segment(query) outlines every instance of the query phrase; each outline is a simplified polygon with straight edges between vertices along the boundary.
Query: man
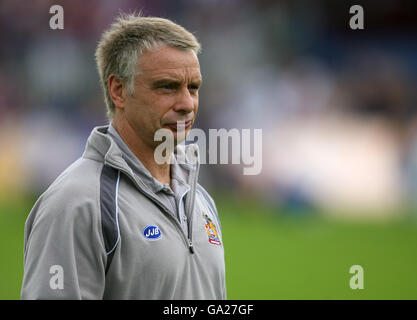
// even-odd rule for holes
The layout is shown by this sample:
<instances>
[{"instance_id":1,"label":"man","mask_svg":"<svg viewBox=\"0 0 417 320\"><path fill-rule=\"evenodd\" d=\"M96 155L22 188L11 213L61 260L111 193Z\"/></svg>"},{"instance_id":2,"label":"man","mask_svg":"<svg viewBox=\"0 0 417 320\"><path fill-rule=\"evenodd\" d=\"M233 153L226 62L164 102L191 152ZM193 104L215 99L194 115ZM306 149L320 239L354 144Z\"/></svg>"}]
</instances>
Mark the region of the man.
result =
<instances>
[{"instance_id":1,"label":"man","mask_svg":"<svg viewBox=\"0 0 417 320\"><path fill-rule=\"evenodd\" d=\"M25 229L24 276L21 295L23 299L226 299L224 253L220 225L215 205L211 197L197 182L199 167L199 161L178 161L194 154L198 158L198 150L195 144L181 144L194 122L198 108L198 91L202 81L197 54L201 47L193 35L180 26L166 19L130 15L119 17L103 35L96 52L96 59L111 125L94 128L88 140L84 154L60 175L35 204L27 220ZM172 160L161 164L154 153L161 142L154 139L155 133L162 129L170 131L176 144L175 150L166 149Z\"/></svg>"}]
</instances>

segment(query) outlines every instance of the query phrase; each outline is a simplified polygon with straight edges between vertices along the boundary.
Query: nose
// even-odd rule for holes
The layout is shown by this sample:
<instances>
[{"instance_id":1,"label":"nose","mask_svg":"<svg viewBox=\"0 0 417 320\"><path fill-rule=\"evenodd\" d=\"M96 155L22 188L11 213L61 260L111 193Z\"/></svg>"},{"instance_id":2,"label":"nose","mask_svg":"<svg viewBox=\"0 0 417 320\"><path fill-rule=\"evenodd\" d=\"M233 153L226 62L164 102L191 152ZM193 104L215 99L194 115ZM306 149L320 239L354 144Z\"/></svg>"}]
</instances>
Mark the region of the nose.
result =
<instances>
[{"instance_id":1,"label":"nose","mask_svg":"<svg viewBox=\"0 0 417 320\"><path fill-rule=\"evenodd\" d=\"M190 113L190 112L194 111L195 105L197 102L197 98L192 95L189 90L186 87L179 90L177 100L174 106L174 110L181 113L186 114Z\"/></svg>"}]
</instances>

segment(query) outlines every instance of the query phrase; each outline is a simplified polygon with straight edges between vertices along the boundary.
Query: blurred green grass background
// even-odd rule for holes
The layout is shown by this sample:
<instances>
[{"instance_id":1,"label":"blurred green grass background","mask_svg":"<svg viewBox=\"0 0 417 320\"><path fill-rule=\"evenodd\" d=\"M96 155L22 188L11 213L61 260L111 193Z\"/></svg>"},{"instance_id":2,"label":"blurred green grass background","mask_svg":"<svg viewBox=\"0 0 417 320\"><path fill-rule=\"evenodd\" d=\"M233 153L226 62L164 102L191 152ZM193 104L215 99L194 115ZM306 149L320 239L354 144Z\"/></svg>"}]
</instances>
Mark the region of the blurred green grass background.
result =
<instances>
[{"instance_id":1,"label":"blurred green grass background","mask_svg":"<svg viewBox=\"0 0 417 320\"><path fill-rule=\"evenodd\" d=\"M227 299L417 299L417 222L409 218L387 222L357 222L329 219L317 214L289 215L255 201L215 196L221 217L223 240L225 247L227 287ZM0 248L2 255L0 266L0 299L19 299L23 270L23 240L25 219L33 204L33 200L21 201L9 201L0 205L0 225L2 226ZM364 290L353 290L349 288L350 266L360 264L364 270Z\"/></svg>"}]
</instances>

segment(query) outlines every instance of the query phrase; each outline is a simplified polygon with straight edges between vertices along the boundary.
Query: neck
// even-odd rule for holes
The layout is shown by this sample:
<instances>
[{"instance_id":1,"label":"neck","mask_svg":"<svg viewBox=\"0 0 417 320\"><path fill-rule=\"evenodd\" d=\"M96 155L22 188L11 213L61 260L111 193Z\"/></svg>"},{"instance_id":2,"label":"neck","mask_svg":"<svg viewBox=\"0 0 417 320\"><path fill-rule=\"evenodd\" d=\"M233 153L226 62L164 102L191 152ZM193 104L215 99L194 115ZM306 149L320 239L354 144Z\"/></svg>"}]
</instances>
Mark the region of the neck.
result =
<instances>
[{"instance_id":1,"label":"neck","mask_svg":"<svg viewBox=\"0 0 417 320\"><path fill-rule=\"evenodd\" d=\"M145 142L142 138L136 134L134 130L127 121L118 121L115 119L113 119L112 124L123 140L136 157L138 158L145 167L155 179L164 184L171 184L170 173L170 162L162 164L158 164L154 158L154 151L156 146L150 145Z\"/></svg>"}]
</instances>

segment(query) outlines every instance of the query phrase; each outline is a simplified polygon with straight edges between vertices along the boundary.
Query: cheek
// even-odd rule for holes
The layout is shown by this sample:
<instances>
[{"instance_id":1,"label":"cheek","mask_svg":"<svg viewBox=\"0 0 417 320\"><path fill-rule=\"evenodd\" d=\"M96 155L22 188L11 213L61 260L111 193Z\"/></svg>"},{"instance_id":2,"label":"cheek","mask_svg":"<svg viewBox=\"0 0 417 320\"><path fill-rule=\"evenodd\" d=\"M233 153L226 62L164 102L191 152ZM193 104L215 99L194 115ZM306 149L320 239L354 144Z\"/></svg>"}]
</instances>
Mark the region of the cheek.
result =
<instances>
[{"instance_id":1,"label":"cheek","mask_svg":"<svg viewBox=\"0 0 417 320\"><path fill-rule=\"evenodd\" d=\"M148 92L144 93L140 92L131 99L129 106L129 110L130 116L134 118L139 122L146 126L152 125L159 117L160 111L163 107L164 101L161 101L157 96L153 95Z\"/></svg>"},{"instance_id":2,"label":"cheek","mask_svg":"<svg viewBox=\"0 0 417 320\"><path fill-rule=\"evenodd\" d=\"M159 119L163 119L164 115L170 112L175 104L176 101L174 96L167 95L163 95L154 100L153 106L155 113Z\"/></svg>"}]
</instances>

